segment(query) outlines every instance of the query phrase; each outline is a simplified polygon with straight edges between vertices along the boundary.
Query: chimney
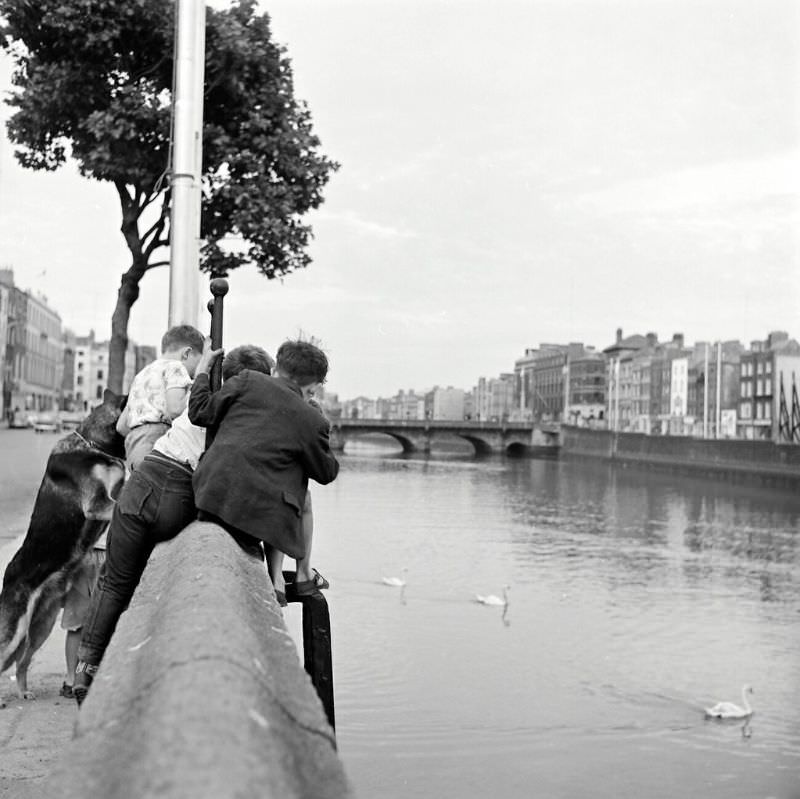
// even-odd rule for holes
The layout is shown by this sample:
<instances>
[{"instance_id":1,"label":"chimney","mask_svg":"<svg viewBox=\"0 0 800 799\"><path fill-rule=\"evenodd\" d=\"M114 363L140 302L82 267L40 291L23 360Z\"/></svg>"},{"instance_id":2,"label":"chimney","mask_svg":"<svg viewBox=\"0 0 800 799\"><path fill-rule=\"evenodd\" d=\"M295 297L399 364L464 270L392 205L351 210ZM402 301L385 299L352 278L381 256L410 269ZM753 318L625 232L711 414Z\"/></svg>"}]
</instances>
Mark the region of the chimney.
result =
<instances>
[{"instance_id":1,"label":"chimney","mask_svg":"<svg viewBox=\"0 0 800 799\"><path fill-rule=\"evenodd\" d=\"M623 332L622 328L617 328L616 333L616 344L620 344L622 341L623 336Z\"/></svg>"},{"instance_id":2,"label":"chimney","mask_svg":"<svg viewBox=\"0 0 800 799\"><path fill-rule=\"evenodd\" d=\"M647 345L652 348L656 346L658 342L658 338L656 332L648 332L646 335Z\"/></svg>"},{"instance_id":3,"label":"chimney","mask_svg":"<svg viewBox=\"0 0 800 799\"><path fill-rule=\"evenodd\" d=\"M675 333L672 340L678 349L683 349L684 345L684 335L681 333Z\"/></svg>"}]
</instances>

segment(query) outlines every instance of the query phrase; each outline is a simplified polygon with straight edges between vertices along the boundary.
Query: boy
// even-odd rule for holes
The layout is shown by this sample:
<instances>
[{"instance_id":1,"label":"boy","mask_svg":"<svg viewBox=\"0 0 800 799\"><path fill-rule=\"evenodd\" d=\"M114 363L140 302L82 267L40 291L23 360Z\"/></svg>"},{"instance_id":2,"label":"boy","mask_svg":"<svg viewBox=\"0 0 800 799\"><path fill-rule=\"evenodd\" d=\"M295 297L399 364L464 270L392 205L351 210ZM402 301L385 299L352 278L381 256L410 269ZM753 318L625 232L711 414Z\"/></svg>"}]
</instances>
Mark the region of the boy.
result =
<instances>
[{"instance_id":1,"label":"boy","mask_svg":"<svg viewBox=\"0 0 800 799\"><path fill-rule=\"evenodd\" d=\"M283 579L275 570L280 558L269 553L277 550L298 560L298 582L307 583L308 590L327 587L309 567L305 575L300 568L307 566L310 529L304 532L302 520L309 477L322 484L331 483L338 474L339 464L330 450L328 421L308 401L327 376L328 364L325 354L309 342L288 340L277 350L276 377L246 372L228 381L219 392L212 394L204 363L198 370L189 398L189 418L194 423L213 428L215 439L200 462L193 479L198 518L218 522L232 534L243 547L257 554L263 541L268 550L271 576L279 591Z\"/></svg>"},{"instance_id":2,"label":"boy","mask_svg":"<svg viewBox=\"0 0 800 799\"><path fill-rule=\"evenodd\" d=\"M144 367L135 377L131 385L126 406L117 424L117 431L125 437L126 459L129 471L134 471L152 449L154 444L169 428L172 421L184 411L192 378L202 355L205 337L195 328L186 324L170 328L162 338L161 346L162 356Z\"/></svg>"}]
</instances>

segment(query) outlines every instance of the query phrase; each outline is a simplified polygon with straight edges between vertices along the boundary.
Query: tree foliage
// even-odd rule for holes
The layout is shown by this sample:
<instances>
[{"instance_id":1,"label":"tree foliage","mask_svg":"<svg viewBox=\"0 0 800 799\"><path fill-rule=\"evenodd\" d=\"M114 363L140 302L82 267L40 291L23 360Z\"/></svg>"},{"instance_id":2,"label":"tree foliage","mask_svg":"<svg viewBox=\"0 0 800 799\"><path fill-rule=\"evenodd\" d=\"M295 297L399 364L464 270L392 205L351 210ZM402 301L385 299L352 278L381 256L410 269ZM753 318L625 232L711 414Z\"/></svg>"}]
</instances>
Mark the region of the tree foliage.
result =
<instances>
[{"instance_id":1,"label":"tree foliage","mask_svg":"<svg viewBox=\"0 0 800 799\"><path fill-rule=\"evenodd\" d=\"M0 0L2 45L15 57L14 92L6 102L15 108L7 127L21 165L36 170L56 170L71 156L83 177L114 183L122 210L121 230L131 254L131 265L123 274L113 316L109 388L121 390L130 308L139 296L139 282L149 269L162 265L169 236L169 165L175 10L172 0ZM203 151L203 177L201 270L220 277L249 262L269 279L309 265L306 249L312 233L302 217L322 202L322 190L337 165L322 154L307 106L295 98L291 65L285 49L272 40L269 16L255 13L255 0L236 0L228 10L207 9ZM227 246L234 237L241 246Z\"/></svg>"}]
</instances>

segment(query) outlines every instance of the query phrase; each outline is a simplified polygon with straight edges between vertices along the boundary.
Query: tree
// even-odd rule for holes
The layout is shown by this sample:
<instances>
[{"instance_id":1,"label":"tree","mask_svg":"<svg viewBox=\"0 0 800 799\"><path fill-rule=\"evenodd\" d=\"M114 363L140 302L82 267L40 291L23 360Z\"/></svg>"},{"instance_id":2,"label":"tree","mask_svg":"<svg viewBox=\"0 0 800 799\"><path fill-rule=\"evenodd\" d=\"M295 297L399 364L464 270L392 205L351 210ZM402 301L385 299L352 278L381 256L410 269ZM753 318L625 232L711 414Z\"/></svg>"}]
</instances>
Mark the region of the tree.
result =
<instances>
[{"instance_id":1,"label":"tree","mask_svg":"<svg viewBox=\"0 0 800 799\"><path fill-rule=\"evenodd\" d=\"M15 154L22 166L37 170L56 170L71 156L84 177L113 183L121 203L121 231L131 255L131 265L123 274L112 319L109 388L121 392L130 311L139 294L139 282L149 270L167 264L164 248L169 244L169 167L175 2L163 0L0 0L2 45L14 57L13 94L6 102L16 109L8 123L9 137L18 147ZM201 269L215 277L252 262L266 278L279 277L311 263L306 248L312 234L302 215L321 204L323 188L338 165L322 154L307 106L294 97L291 64L284 48L271 40L269 16L254 13L255 0L236 0L228 10L207 9L203 153L203 176ZM233 250L226 241L233 238L241 244Z\"/></svg>"}]
</instances>

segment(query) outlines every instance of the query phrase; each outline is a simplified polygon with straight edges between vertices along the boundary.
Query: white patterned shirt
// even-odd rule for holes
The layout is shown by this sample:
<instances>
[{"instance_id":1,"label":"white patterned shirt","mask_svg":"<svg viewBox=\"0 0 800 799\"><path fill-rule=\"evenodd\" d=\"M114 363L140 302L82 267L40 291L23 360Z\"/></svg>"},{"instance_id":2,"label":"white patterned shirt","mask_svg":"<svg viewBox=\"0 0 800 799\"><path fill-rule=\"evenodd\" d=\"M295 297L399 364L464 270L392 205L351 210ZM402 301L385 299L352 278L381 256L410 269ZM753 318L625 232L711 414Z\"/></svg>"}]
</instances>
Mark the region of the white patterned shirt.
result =
<instances>
[{"instance_id":1,"label":"white patterned shirt","mask_svg":"<svg viewBox=\"0 0 800 799\"><path fill-rule=\"evenodd\" d=\"M131 429L147 423L171 423L166 404L167 391L176 388L188 389L192 382L187 370L181 361L171 359L159 358L144 367L135 377L130 388L127 402L128 424Z\"/></svg>"}]
</instances>

